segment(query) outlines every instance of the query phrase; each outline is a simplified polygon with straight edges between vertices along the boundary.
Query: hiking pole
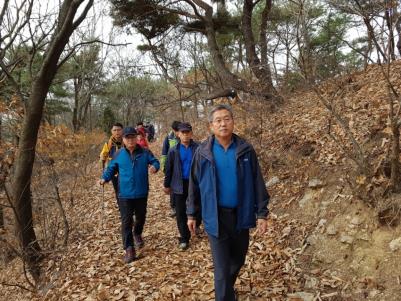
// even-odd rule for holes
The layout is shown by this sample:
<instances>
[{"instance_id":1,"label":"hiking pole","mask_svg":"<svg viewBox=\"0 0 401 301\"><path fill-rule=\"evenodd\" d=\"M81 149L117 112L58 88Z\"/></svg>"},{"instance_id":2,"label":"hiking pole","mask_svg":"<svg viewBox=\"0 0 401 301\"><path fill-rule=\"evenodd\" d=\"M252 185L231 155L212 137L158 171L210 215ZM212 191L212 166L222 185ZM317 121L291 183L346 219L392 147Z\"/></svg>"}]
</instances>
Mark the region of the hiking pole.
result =
<instances>
[{"instance_id":1,"label":"hiking pole","mask_svg":"<svg viewBox=\"0 0 401 301\"><path fill-rule=\"evenodd\" d=\"M102 205L101 203L101 229L104 230L104 206L105 208L104 200L105 202L104 193L104 185L100 185L102 186L101 201Z\"/></svg>"}]
</instances>

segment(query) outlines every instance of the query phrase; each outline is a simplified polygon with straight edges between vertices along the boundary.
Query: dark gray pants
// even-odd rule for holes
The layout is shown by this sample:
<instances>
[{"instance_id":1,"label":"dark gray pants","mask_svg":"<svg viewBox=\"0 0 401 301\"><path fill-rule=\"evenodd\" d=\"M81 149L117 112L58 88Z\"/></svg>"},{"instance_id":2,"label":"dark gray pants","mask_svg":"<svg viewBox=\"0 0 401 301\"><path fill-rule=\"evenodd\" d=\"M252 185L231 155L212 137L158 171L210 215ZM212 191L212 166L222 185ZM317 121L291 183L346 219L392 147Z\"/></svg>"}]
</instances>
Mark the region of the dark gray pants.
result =
<instances>
[{"instance_id":1,"label":"dark gray pants","mask_svg":"<svg viewBox=\"0 0 401 301\"><path fill-rule=\"evenodd\" d=\"M123 244L124 249L127 249L129 247L134 247L133 237L133 233L132 228L134 227L134 235L140 235L142 234L146 218L147 198L140 198L136 199L120 199L118 203L120 212L121 220L121 228ZM133 216L135 213L135 225L134 225Z\"/></svg>"},{"instance_id":2,"label":"dark gray pants","mask_svg":"<svg viewBox=\"0 0 401 301\"><path fill-rule=\"evenodd\" d=\"M234 285L240 270L244 263L248 249L249 243L249 230L247 229L239 231L236 230L237 216L235 209L219 208L219 237L208 235L213 259L214 271L215 301L235 301Z\"/></svg>"}]
</instances>

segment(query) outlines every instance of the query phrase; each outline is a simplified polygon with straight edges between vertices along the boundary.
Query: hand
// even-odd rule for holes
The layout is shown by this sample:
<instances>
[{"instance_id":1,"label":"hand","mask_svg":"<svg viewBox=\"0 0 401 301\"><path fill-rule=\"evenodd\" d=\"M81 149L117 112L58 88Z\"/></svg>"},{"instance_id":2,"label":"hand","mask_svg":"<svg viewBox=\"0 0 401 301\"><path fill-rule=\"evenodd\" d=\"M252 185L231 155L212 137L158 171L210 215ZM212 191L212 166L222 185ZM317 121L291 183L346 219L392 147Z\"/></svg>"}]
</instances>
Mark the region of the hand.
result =
<instances>
[{"instance_id":1,"label":"hand","mask_svg":"<svg viewBox=\"0 0 401 301\"><path fill-rule=\"evenodd\" d=\"M107 182L103 179L101 179L98 181L99 185L103 185L102 186Z\"/></svg>"},{"instance_id":2,"label":"hand","mask_svg":"<svg viewBox=\"0 0 401 301\"><path fill-rule=\"evenodd\" d=\"M167 187L169 188L164 187L163 190L165 193L169 195L171 192L171 188Z\"/></svg>"},{"instance_id":3,"label":"hand","mask_svg":"<svg viewBox=\"0 0 401 301\"><path fill-rule=\"evenodd\" d=\"M259 235L263 235L267 230L267 224L268 224L266 219L257 219L257 232Z\"/></svg>"},{"instance_id":4,"label":"hand","mask_svg":"<svg viewBox=\"0 0 401 301\"><path fill-rule=\"evenodd\" d=\"M157 171L155 167L154 166L150 166L149 168L149 172L152 174L155 174Z\"/></svg>"},{"instance_id":5,"label":"hand","mask_svg":"<svg viewBox=\"0 0 401 301\"><path fill-rule=\"evenodd\" d=\"M188 227L190 231L193 236L196 236L196 231L195 233L196 225L196 220L194 219L188 219L187 224Z\"/></svg>"}]
</instances>

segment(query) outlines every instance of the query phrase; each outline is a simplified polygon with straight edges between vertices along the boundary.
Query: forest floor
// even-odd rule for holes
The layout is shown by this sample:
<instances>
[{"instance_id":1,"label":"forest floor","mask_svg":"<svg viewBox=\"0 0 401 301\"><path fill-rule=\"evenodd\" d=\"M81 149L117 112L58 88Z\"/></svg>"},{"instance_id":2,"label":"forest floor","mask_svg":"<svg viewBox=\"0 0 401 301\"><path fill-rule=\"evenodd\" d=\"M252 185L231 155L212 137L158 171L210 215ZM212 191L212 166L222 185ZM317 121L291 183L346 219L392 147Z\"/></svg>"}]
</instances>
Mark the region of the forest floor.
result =
<instances>
[{"instance_id":1,"label":"forest floor","mask_svg":"<svg viewBox=\"0 0 401 301\"><path fill-rule=\"evenodd\" d=\"M119 215L111 185L106 185L104 197L105 205L102 209L102 194L100 186L95 185L97 164L93 164L92 178L94 185L77 200L70 215L74 217L71 223L72 228L68 248L47 256L43 268L44 274L43 285L37 293L31 293L12 287L3 286L0 299L9 301L14 300L213 300L213 271L207 236L204 232L197 237L192 238L189 249L185 251L178 250L178 233L175 219L169 217L169 197L162 192L162 173L150 176L151 187L148 202L147 220L143 234L145 245L139 252L140 259L129 264L124 264L122 260L124 253L121 240ZM281 223L276 219L271 219L269 230L263 237L252 235L248 257L237 283L240 300L280 300L280 296L300 290L300 271L296 268L293 254L299 252L279 244L281 232L275 231L275 223ZM8 268L1 278L2 282L15 283L15 275L22 274L19 259L10 262Z\"/></svg>"},{"instance_id":2,"label":"forest floor","mask_svg":"<svg viewBox=\"0 0 401 301\"><path fill-rule=\"evenodd\" d=\"M391 147L391 129L388 123L388 99L387 82L379 66L370 66L367 70L325 82L320 87L323 96L348 127L348 135L322 103L314 91L299 91L288 96L282 104L275 106L259 102L235 103L235 132L246 138L254 145L259 157L268 189L271 196L269 230L264 236L257 236L251 231L251 241L247 259L236 284L240 300L295 301L399 301L401 294L401 194L385 194L389 182L388 157ZM88 146L94 154L88 156L86 165L78 160L74 164L64 159L67 150L74 159L78 149L88 141L97 140L83 137L76 147L66 147L58 160L69 167L59 172L65 178L65 186L60 188L61 196L70 226L68 245L64 248L57 245L55 253L51 247L43 262L41 286L34 292L30 292L23 275L23 266L18 258L0 258L0 300L213 300L213 268L206 233L191 239L190 248L184 252L178 250L178 233L175 220L169 217L169 197L162 192L163 173L151 175L147 220L144 231L145 247L140 250L141 259L127 265L122 262L123 251L121 240L119 215L111 185L105 187L104 208L101 187L95 183L100 173L98 164L92 163L97 154L103 137L99 134L98 145ZM372 171L370 180L356 172L355 162L351 160L354 149L350 139L350 134L361 148ZM397 91L401 92L401 61L393 65L390 79ZM61 130L46 131L52 134L54 149L59 149L60 143L74 144ZM196 119L193 123L195 136L199 140L206 135L204 122ZM42 191L35 186L36 206L50 188L44 181ZM41 234L49 223L43 224L37 215L36 231ZM160 141L150 146L156 155L160 149ZM41 139L42 144L49 148L48 140ZM54 157L55 150L47 150ZM38 206L40 213L46 207Z\"/></svg>"}]
</instances>

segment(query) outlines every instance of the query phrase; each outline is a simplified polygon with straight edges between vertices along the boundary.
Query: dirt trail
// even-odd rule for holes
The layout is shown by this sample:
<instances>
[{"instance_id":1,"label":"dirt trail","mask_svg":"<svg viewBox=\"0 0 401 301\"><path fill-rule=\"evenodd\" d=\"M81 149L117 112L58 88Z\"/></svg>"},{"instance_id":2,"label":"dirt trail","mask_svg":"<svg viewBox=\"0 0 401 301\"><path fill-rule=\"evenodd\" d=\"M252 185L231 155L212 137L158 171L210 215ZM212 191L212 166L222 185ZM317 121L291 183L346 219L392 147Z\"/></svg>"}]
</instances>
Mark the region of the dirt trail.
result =
<instances>
[{"instance_id":1,"label":"dirt trail","mask_svg":"<svg viewBox=\"0 0 401 301\"><path fill-rule=\"evenodd\" d=\"M169 197L162 192L163 173L150 176L150 191L147 218L143 235L146 246L140 250L141 259L128 265L123 263L122 258L124 253L121 243L119 214L115 202L114 193L110 184L105 186L105 205L102 213L102 200L100 187L96 185L83 193L82 198L78 199L72 208L66 208L70 215L71 232L69 244L66 250L49 255L43 263L43 274L45 281L38 294L29 293L22 291L16 295L16 288L6 288L2 297L9 301L18 296L17 300L213 300L213 270L207 237L205 233L191 240L190 248L183 252L178 249L178 233L175 220L169 217ZM236 285L240 295L240 300L285 300L285 296L299 286L299 277L291 249L284 250L272 243L278 240L276 235L282 235L273 229L279 220L272 221L269 231L265 236L252 238L247 260ZM98 176L98 172L93 168L93 184ZM13 260L14 271L18 270L18 260Z\"/></svg>"}]
</instances>

